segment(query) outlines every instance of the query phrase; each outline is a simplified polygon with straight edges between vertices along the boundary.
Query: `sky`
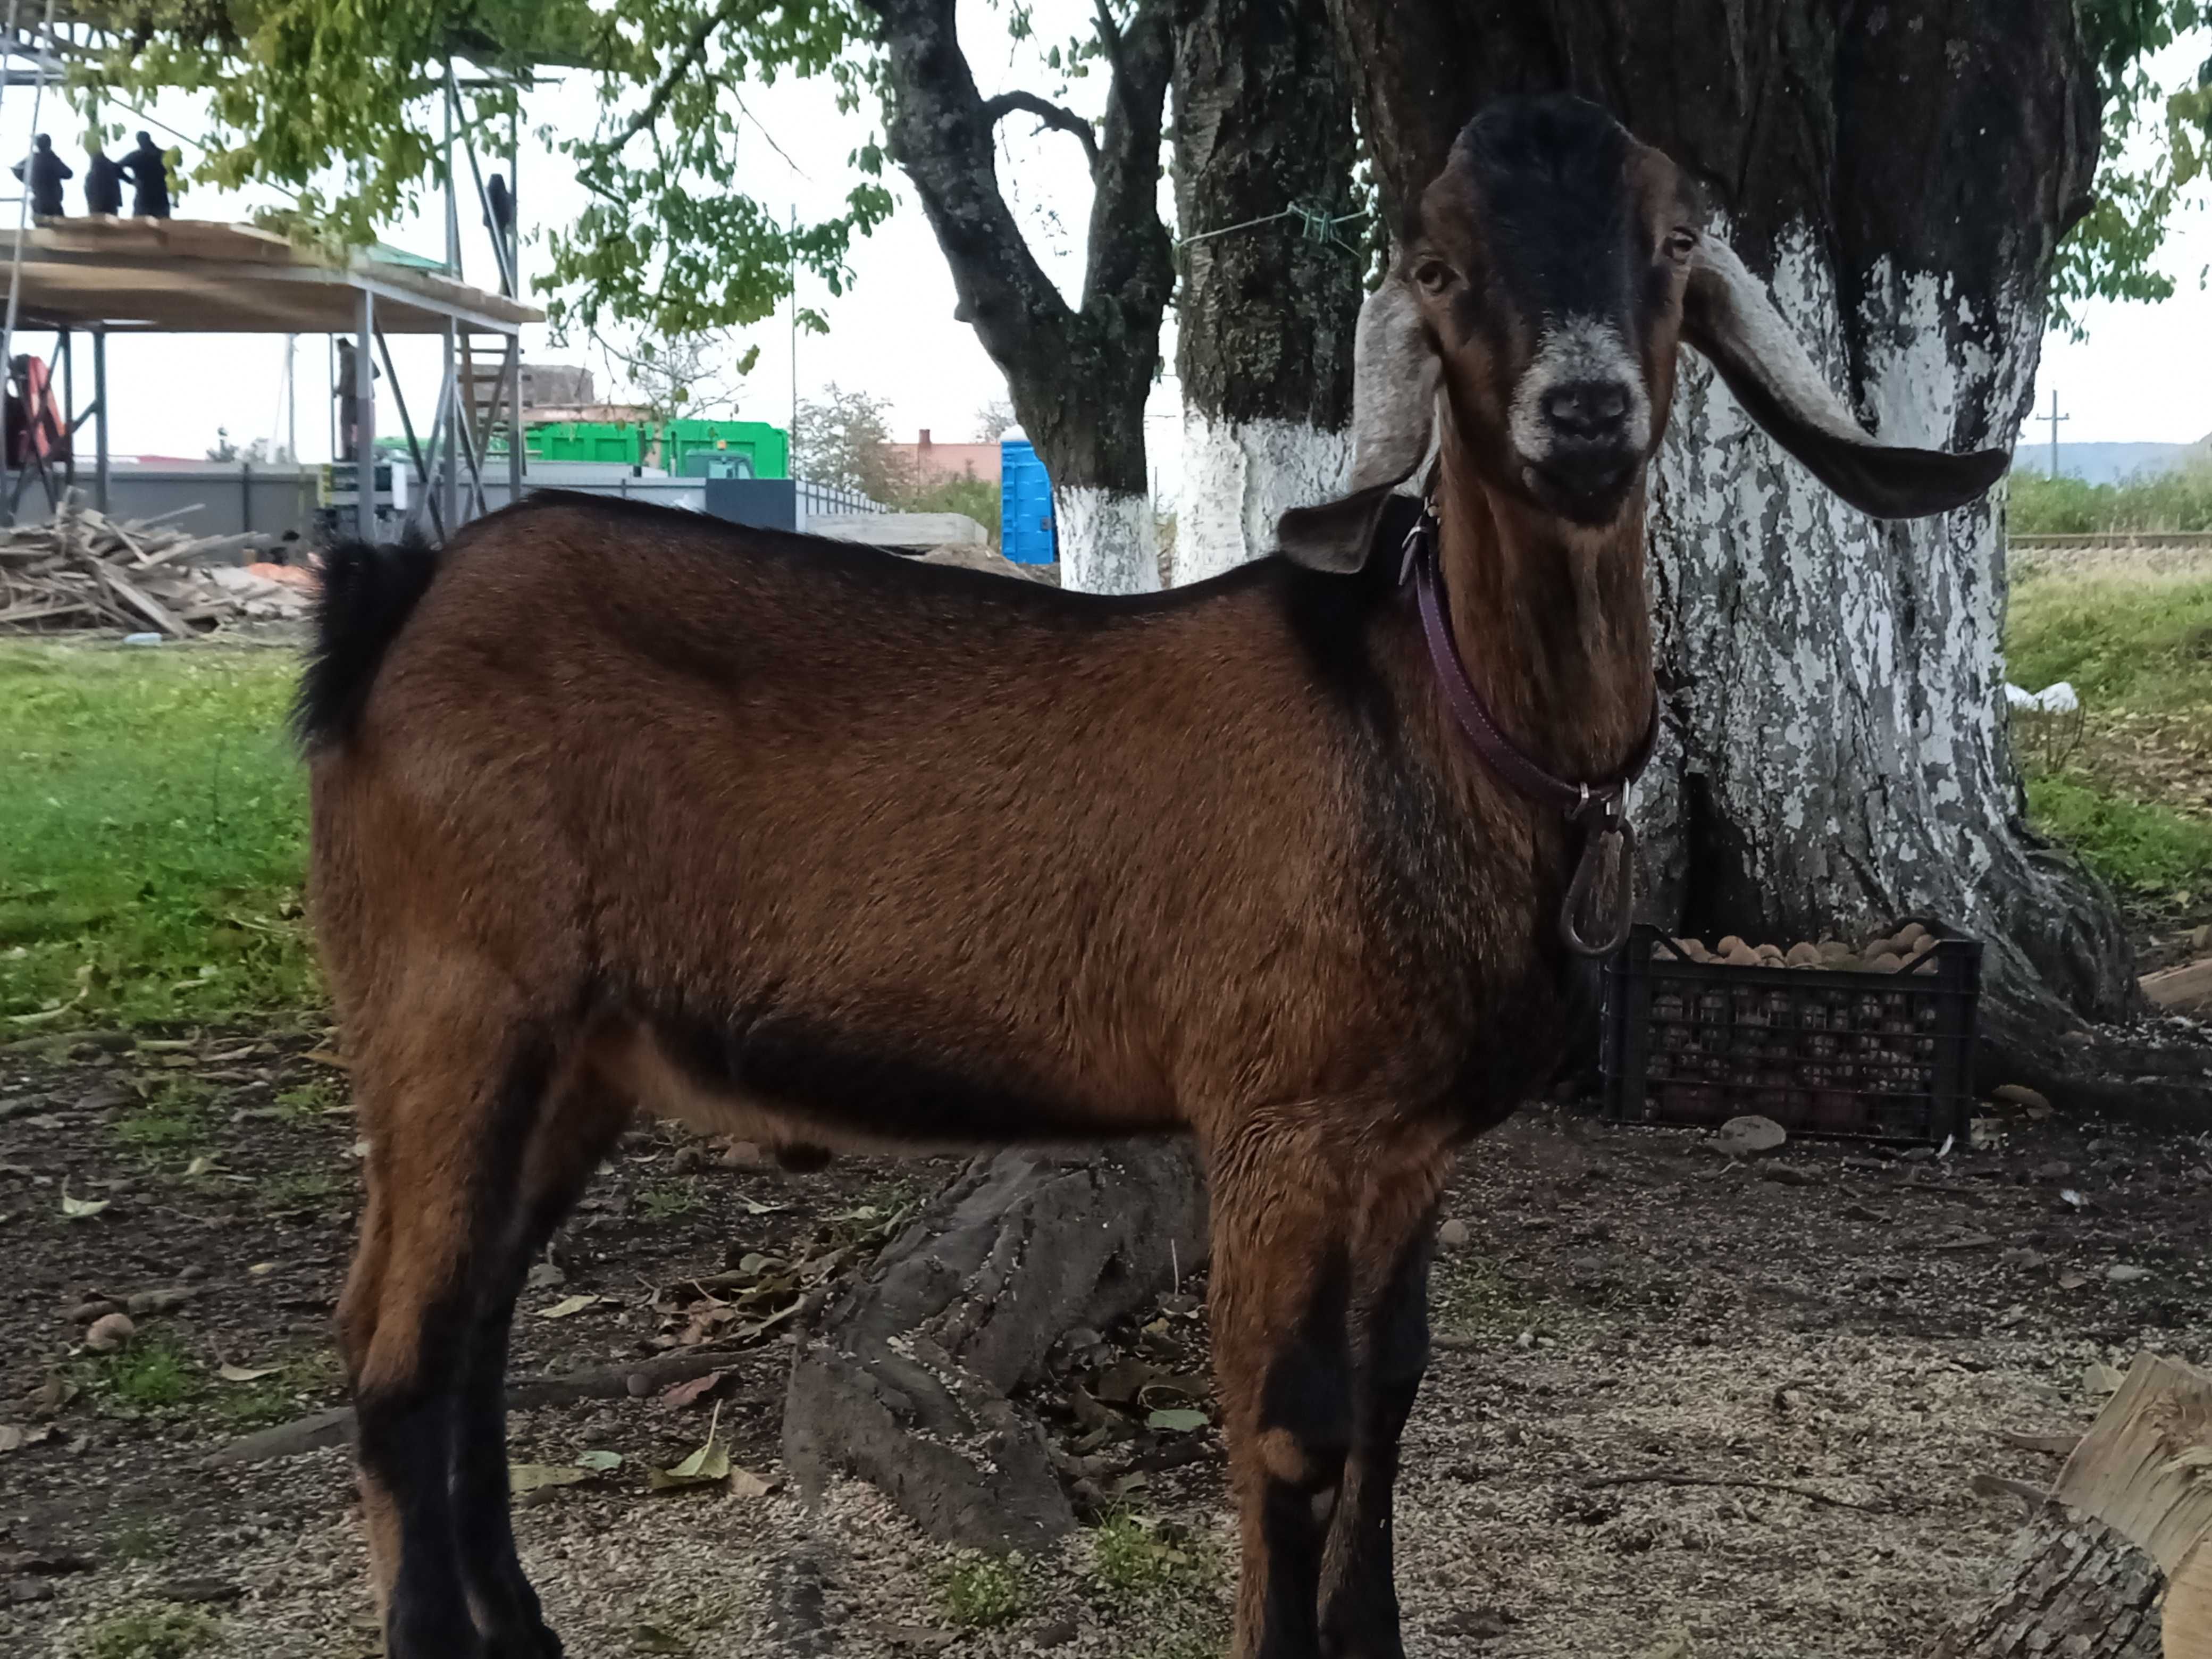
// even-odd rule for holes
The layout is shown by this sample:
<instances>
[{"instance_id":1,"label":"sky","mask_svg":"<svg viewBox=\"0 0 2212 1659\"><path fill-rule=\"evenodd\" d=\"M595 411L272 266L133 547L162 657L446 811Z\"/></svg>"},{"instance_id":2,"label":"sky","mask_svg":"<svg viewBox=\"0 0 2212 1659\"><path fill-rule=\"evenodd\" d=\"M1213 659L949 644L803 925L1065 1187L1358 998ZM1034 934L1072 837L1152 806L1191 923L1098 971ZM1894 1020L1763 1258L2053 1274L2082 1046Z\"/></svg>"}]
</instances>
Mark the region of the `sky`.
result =
<instances>
[{"instance_id":1,"label":"sky","mask_svg":"<svg viewBox=\"0 0 2212 1659\"><path fill-rule=\"evenodd\" d=\"M737 333L736 348L758 347L758 362L740 385L735 415L787 425L794 394L811 400L833 384L884 398L894 436L908 441L924 427L945 442L972 437L979 410L1006 397L1003 380L968 327L955 319L952 281L911 190L892 172L897 213L852 254L853 282L841 298L802 276L799 300L827 314L830 333L793 335L781 317ZM2175 296L2158 306L2094 302L2083 311L2087 338L2046 337L2036 392L2039 410L2058 395L2063 441L2191 441L2212 432L2212 377L2193 371L2212 357L2212 295L2202 276L2212 259L2212 204L2201 191L2177 212L2159 264L2178 283ZM234 442L295 434L303 459L328 459L331 423L327 340L302 336L295 361L296 414L286 416L282 337L223 336L143 337L110 343L113 453L201 456L224 429ZM847 157L878 131L874 111L842 114L825 85L787 82L748 89L737 184L761 201L808 215L835 212L855 179ZM1077 143L1018 115L1000 125L1000 178L1042 264L1073 301L1079 287L1090 188ZM597 106L592 86L580 76L531 94L517 184L525 231L568 221L582 205L583 191L532 134L540 125L584 132ZM960 19L983 94L1014 87L1061 94L1037 46L1079 29L1089 8L1079 0L1040 0L1036 40L1012 43L988 0L962 0ZM1156 492L1171 499L1177 483L1178 399L1171 313L1162 345L1166 365L1146 412ZM397 369L410 411L426 411L435 398L439 349L432 340L392 339ZM237 219L284 196L258 188L229 195L195 189L179 205L184 217ZM605 397L619 390L605 357L585 344L555 345L540 326L525 331L530 361L588 363ZM443 255L443 205L434 198L415 216L385 231L384 240L434 258ZM0 153L22 154L33 127L28 89L10 87L0 100ZM467 279L494 288L489 247L472 201L463 202L463 264ZM2209 33L2180 42L2152 65L2169 81L2186 79L2212 46ZM144 112L183 140L201 130L193 103L172 95ZM49 100L37 124L78 164L76 119ZM1103 102L1101 76L1065 88L1065 102L1090 115ZM398 412L387 391L379 411L378 430L398 431ZM522 275L544 269L544 254L525 243ZM2022 441L2045 441L2049 428L2033 423Z\"/></svg>"}]
</instances>

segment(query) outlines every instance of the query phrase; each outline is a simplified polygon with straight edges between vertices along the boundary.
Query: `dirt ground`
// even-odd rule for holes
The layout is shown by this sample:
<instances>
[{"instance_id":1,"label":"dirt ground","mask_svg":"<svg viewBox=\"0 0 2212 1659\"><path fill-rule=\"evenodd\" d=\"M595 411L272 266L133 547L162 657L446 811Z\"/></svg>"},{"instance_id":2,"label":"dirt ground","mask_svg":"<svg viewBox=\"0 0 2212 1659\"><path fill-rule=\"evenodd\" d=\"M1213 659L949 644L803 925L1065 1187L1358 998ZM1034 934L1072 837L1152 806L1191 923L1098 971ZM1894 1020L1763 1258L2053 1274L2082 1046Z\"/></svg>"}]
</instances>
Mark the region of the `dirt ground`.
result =
<instances>
[{"instance_id":1,"label":"dirt ground","mask_svg":"<svg viewBox=\"0 0 2212 1659\"><path fill-rule=\"evenodd\" d=\"M1409 1652L1526 1659L1910 1655L1977 1592L2008 1545L2021 1505L1971 1490L1978 1473L2045 1480L2057 1464L2002 1436L2078 1431L2100 1397L2093 1368L2147 1349L2212 1359L2207 1230L2212 1162L2203 1144L2014 1115L1994 1145L1903 1158L1863 1146L1794 1145L1757 1165L1729 1162L1686 1131L1620 1131L1560 1108L1527 1114L1468 1152L1449 1203L1434 1297L1439 1352L1409 1431L1398 1535ZM328 1323L346 1258L357 1182L343 1073L306 1030L48 1042L0 1052L0 1653L117 1659L131 1653L367 1656L377 1648L343 1448L229 1468L203 1461L240 1436L339 1402ZM518 1413L510 1435L516 1463L569 1467L586 1451L620 1454L618 1465L526 1496L517 1515L523 1553L573 1654L1092 1654L1184 1659L1220 1650L1233 1568L1218 1440L1209 1426L1153 1434L1115 1515L1043 1559L1000 1568L928 1545L866 1488L839 1487L818 1513L752 1481L655 1494L647 1485L719 1430L740 1470L777 1487L776 1430L789 1352L781 1324L754 1331L790 1262L852 1269L896 1213L951 1166L850 1162L811 1176L722 1164L718 1148L655 1126L633 1133L524 1300L514 1368L522 1376L636 1365L689 1331L750 1342L697 1403L623 1395ZM1203 1314L1187 1298L1070 1360L1036 1401L1077 1451L1099 1433L1063 1407L1127 1355L1202 1363ZM85 1350L93 1305L140 1297L136 1336L113 1356ZM738 1310L714 1324L699 1280Z\"/></svg>"}]
</instances>

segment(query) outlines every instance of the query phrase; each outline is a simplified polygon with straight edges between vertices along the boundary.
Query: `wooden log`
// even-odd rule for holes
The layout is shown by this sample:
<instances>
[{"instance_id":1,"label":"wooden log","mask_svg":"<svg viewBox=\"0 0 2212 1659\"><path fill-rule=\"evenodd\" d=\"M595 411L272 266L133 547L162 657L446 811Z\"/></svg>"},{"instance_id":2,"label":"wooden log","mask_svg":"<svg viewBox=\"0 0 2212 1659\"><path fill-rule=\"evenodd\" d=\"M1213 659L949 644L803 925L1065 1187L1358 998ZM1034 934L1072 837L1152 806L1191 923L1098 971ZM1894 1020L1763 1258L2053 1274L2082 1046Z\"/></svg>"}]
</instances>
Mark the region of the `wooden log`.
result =
<instances>
[{"instance_id":1,"label":"wooden log","mask_svg":"<svg viewBox=\"0 0 2212 1659\"><path fill-rule=\"evenodd\" d=\"M2212 1376L2175 1361L2144 1354L2069 1456L2045 1506L2032 1520L1988 1601L1942 1632L1926 1659L2212 1659Z\"/></svg>"}]
</instances>

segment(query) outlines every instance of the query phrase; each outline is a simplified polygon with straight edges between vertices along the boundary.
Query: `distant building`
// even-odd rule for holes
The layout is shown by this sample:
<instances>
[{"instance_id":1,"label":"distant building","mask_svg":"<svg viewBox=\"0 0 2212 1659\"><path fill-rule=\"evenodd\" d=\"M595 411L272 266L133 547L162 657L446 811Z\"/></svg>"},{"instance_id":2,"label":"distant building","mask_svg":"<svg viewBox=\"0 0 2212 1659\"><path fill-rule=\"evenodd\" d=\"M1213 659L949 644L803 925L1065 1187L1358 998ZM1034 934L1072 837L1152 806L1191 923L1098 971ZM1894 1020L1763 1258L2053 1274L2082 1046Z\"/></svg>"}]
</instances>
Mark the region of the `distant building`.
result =
<instances>
[{"instance_id":1,"label":"distant building","mask_svg":"<svg viewBox=\"0 0 2212 1659\"><path fill-rule=\"evenodd\" d=\"M586 406L597 404L592 372L579 366L532 363L526 359L521 367L521 402L526 411L552 406Z\"/></svg>"},{"instance_id":2,"label":"distant building","mask_svg":"<svg viewBox=\"0 0 2212 1659\"><path fill-rule=\"evenodd\" d=\"M916 488L926 488L934 483L968 479L995 484L1000 482L1000 448L997 443L935 443L928 428L921 428L917 443L886 445L893 453L902 475L911 477Z\"/></svg>"}]
</instances>

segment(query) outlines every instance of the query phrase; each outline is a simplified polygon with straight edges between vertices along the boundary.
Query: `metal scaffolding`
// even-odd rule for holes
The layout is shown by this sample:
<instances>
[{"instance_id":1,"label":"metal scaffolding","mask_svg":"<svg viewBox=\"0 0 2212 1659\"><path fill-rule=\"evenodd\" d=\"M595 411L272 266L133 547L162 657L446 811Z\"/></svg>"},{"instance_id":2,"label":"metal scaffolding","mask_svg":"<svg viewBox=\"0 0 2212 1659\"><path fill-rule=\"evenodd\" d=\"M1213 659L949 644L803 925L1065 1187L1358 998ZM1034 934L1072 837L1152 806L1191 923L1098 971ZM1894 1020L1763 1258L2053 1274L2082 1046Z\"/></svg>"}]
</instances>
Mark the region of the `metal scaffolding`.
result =
<instances>
[{"instance_id":1,"label":"metal scaffolding","mask_svg":"<svg viewBox=\"0 0 2212 1659\"><path fill-rule=\"evenodd\" d=\"M255 227L202 221L79 217L30 222L25 204L0 263L8 286L0 349L10 352L18 325L55 332L55 354L37 377L47 390L60 381L59 441L31 444L29 395L6 356L13 407L25 416L21 460L0 453L0 509L12 523L28 485L37 483L51 505L77 483L76 437L88 426L95 442L94 501L105 510L109 489L108 337L162 332L323 333L352 339L355 367L354 453L334 464L353 463L357 534L377 539L376 366L380 366L400 421L411 486L403 528L419 527L438 538L489 508L486 477L503 458L508 501L521 498L526 462L521 426L520 328L544 313L520 302L514 216L496 215L474 140L459 118L463 90L488 83L459 79L449 64L442 84L445 258L425 260L385 247L336 258ZM392 363L389 335L434 335L442 341L441 386L427 425L418 431ZM463 268L457 161L464 161L491 235L497 289L469 286ZM15 31L17 0L10 0L0 58L33 57L41 82L54 56L33 52ZM90 337L93 398L80 409L75 403L75 334ZM514 203L520 124L510 121L505 137L508 203Z\"/></svg>"}]
</instances>

